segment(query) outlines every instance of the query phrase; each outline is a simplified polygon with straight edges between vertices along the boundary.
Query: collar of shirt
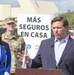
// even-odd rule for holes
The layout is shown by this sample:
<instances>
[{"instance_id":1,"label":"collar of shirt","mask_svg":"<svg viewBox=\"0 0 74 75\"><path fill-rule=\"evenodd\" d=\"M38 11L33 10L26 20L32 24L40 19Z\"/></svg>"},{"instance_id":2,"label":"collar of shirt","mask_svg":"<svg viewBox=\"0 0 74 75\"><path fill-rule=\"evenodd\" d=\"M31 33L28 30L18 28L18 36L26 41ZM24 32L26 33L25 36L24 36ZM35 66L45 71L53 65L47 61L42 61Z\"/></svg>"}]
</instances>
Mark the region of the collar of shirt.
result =
<instances>
[{"instance_id":1,"label":"collar of shirt","mask_svg":"<svg viewBox=\"0 0 74 75\"><path fill-rule=\"evenodd\" d=\"M4 38L7 39L12 39L17 37L17 34L16 33L11 35L8 35L7 33L3 34L5 35Z\"/></svg>"},{"instance_id":2,"label":"collar of shirt","mask_svg":"<svg viewBox=\"0 0 74 75\"><path fill-rule=\"evenodd\" d=\"M55 37L54 44L59 41L60 43L62 41L67 43L69 38L69 33L64 40L63 38L61 41Z\"/></svg>"}]
</instances>

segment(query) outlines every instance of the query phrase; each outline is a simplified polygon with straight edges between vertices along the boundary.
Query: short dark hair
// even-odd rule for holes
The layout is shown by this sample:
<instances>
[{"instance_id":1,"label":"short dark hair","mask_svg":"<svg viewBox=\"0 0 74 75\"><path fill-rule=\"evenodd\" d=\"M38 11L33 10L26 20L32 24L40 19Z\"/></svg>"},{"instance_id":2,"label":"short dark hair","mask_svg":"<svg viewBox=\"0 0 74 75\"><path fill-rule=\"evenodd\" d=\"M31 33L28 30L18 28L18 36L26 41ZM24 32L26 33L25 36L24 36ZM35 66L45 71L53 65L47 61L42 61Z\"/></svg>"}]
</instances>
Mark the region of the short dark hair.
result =
<instances>
[{"instance_id":1,"label":"short dark hair","mask_svg":"<svg viewBox=\"0 0 74 75\"><path fill-rule=\"evenodd\" d=\"M64 17L62 16L58 16L54 18L53 18L51 22L51 26L53 23L53 22L60 21L64 22L63 23L64 28L65 26L69 26L68 20Z\"/></svg>"},{"instance_id":2,"label":"short dark hair","mask_svg":"<svg viewBox=\"0 0 74 75\"><path fill-rule=\"evenodd\" d=\"M0 31L0 45L2 45L5 49L6 51L7 49L7 47L5 42L1 40L3 39L2 38L1 29Z\"/></svg>"}]
</instances>

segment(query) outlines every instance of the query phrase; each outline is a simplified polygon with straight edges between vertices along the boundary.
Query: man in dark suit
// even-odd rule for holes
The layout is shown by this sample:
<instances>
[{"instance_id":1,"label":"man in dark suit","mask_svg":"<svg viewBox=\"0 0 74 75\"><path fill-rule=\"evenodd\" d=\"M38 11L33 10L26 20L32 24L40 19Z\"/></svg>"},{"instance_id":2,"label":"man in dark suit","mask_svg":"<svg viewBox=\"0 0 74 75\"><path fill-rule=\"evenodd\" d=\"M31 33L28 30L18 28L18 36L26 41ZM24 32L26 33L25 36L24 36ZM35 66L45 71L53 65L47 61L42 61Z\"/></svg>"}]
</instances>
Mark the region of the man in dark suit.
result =
<instances>
[{"instance_id":1,"label":"man in dark suit","mask_svg":"<svg viewBox=\"0 0 74 75\"><path fill-rule=\"evenodd\" d=\"M35 58L31 60L30 59L29 57L26 58L26 62L28 65L28 67L33 68L38 68L42 67L44 69L60 69L67 75L74 75L74 41L70 36L68 32L69 26L67 19L63 18L65 17L58 16L54 18L53 19L51 22L51 26L54 36L54 37L47 39L42 41L38 52ZM21 60L23 59L23 55L20 53L19 52L18 56Z\"/></svg>"}]
</instances>

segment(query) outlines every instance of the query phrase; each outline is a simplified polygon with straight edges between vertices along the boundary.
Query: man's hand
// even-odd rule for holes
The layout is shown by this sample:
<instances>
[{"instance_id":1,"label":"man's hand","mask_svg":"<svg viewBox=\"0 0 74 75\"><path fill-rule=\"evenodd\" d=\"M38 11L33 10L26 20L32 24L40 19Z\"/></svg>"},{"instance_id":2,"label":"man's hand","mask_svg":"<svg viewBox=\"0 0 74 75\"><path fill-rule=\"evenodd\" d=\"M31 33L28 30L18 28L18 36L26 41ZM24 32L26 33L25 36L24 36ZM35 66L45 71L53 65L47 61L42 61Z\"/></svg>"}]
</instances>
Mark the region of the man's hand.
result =
<instances>
[{"instance_id":1,"label":"man's hand","mask_svg":"<svg viewBox=\"0 0 74 75\"><path fill-rule=\"evenodd\" d=\"M24 51L20 52L18 52L17 58L18 56L19 60L23 62L24 55Z\"/></svg>"},{"instance_id":2,"label":"man's hand","mask_svg":"<svg viewBox=\"0 0 74 75\"><path fill-rule=\"evenodd\" d=\"M24 62L27 64L31 63L30 62L30 57L22 51L21 53L19 52L17 56L18 57L21 62L22 60L22 64L23 62L24 56L26 61Z\"/></svg>"}]
</instances>

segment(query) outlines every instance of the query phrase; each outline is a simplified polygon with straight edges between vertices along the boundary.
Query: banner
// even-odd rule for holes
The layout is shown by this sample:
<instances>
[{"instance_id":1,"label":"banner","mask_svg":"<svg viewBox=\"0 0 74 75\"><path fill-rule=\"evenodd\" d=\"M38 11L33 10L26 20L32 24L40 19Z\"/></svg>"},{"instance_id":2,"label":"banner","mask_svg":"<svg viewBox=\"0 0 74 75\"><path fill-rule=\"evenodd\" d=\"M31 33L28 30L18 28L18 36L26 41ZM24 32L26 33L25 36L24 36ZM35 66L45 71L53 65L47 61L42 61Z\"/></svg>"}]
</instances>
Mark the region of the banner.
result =
<instances>
[{"instance_id":1,"label":"banner","mask_svg":"<svg viewBox=\"0 0 74 75\"><path fill-rule=\"evenodd\" d=\"M50 20L51 22L50 15L35 14L18 14L17 19L18 25L18 29L17 30L19 31L17 31L19 35L21 35L24 39L26 43L26 49L27 49L29 54L31 58L34 58L39 48L41 41L42 40L46 39L51 37L51 27Z\"/></svg>"}]
</instances>

